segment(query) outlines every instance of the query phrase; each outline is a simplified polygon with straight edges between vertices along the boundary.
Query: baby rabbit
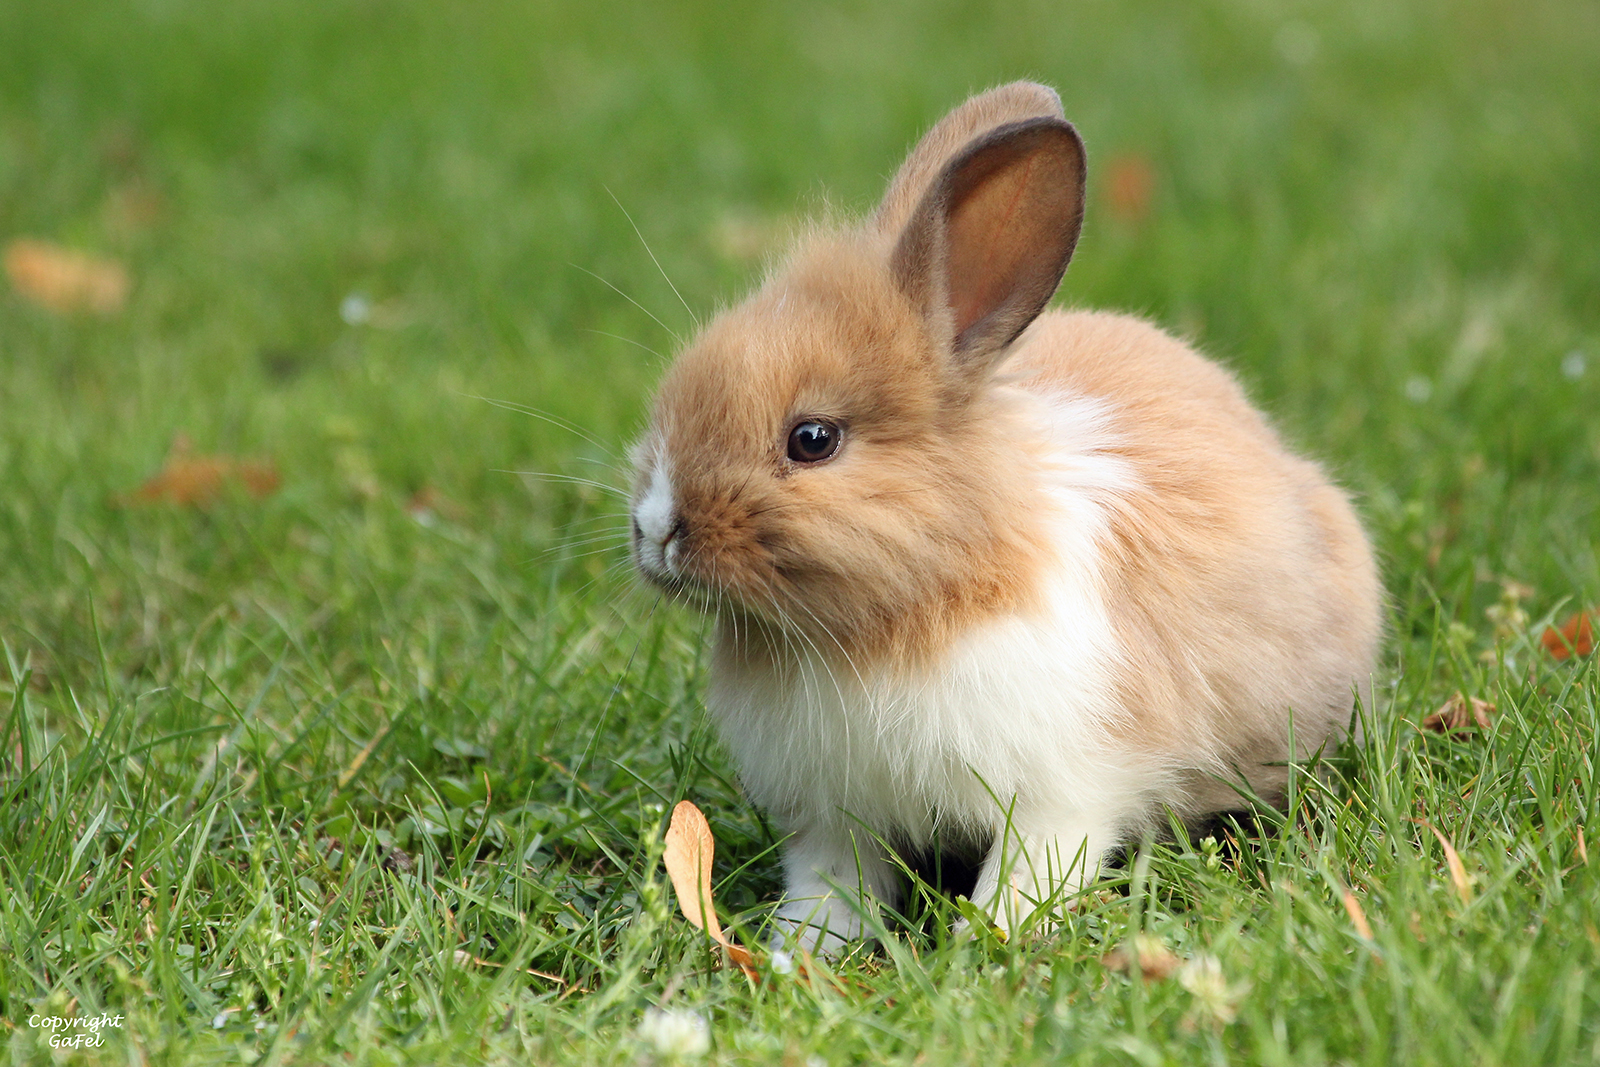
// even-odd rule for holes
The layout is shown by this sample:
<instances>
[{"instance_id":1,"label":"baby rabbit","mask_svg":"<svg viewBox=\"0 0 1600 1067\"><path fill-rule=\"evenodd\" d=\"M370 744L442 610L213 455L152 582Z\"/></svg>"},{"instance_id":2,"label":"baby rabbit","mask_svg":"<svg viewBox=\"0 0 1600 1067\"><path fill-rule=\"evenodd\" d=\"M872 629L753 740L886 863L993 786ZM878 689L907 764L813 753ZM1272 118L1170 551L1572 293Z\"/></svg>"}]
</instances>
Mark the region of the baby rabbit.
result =
<instances>
[{"instance_id":1,"label":"baby rabbit","mask_svg":"<svg viewBox=\"0 0 1600 1067\"><path fill-rule=\"evenodd\" d=\"M984 851L974 898L1005 930L1081 888L1113 846L1164 822L1242 806L1236 785L1281 798L1288 761L1337 742L1368 682L1380 636L1380 587L1370 547L1346 497L1315 464L1291 454L1227 372L1151 324L1115 314L1047 311L1082 227L1085 150L1052 89L1020 81L977 95L938 122L909 155L873 216L857 227L810 233L752 297L706 326L668 370L633 458L632 551L641 574L671 595L716 616L708 706L751 797L786 831L784 921L809 946L833 949L861 934L869 901L896 902L902 890L891 850L913 856L940 840Z\"/></svg>"}]
</instances>

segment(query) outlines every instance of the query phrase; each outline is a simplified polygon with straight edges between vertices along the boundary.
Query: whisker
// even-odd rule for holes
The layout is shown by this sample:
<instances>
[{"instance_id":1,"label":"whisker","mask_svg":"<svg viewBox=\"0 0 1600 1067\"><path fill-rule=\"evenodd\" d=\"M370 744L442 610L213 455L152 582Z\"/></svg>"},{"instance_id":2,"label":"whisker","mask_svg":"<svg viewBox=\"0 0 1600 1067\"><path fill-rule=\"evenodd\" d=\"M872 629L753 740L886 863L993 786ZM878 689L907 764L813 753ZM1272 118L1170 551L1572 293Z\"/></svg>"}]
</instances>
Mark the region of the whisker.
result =
<instances>
[{"instance_id":1,"label":"whisker","mask_svg":"<svg viewBox=\"0 0 1600 1067\"><path fill-rule=\"evenodd\" d=\"M495 469L493 473L504 473L526 478L591 487L625 500L629 499L629 494L624 490L593 479L535 471Z\"/></svg>"},{"instance_id":2,"label":"whisker","mask_svg":"<svg viewBox=\"0 0 1600 1067\"><path fill-rule=\"evenodd\" d=\"M550 412L517 403L474 394L458 394L467 398L484 402L502 409L537 418L573 434L609 455L614 459L619 459L608 446L589 434L580 426Z\"/></svg>"},{"instance_id":3,"label":"whisker","mask_svg":"<svg viewBox=\"0 0 1600 1067\"><path fill-rule=\"evenodd\" d=\"M563 527L560 537L564 543L567 539L578 535L593 536L603 532L613 532L620 536L628 534L627 519L627 512L623 511L617 513L602 515L593 515L574 519Z\"/></svg>"},{"instance_id":4,"label":"whisker","mask_svg":"<svg viewBox=\"0 0 1600 1067\"><path fill-rule=\"evenodd\" d=\"M553 547L556 549L582 547L592 544L604 543L627 544L632 537L628 532L619 530L595 535L581 539L564 541Z\"/></svg>"},{"instance_id":5,"label":"whisker","mask_svg":"<svg viewBox=\"0 0 1600 1067\"><path fill-rule=\"evenodd\" d=\"M641 591L658 591L644 585L632 567L630 561L623 560L612 563L603 569L600 573L578 587L574 592L574 597L579 596L603 581L611 581L631 584L632 588ZM620 617L632 627L633 623L630 617L619 613ZM626 583L629 577L634 580L630 583Z\"/></svg>"},{"instance_id":6,"label":"whisker","mask_svg":"<svg viewBox=\"0 0 1600 1067\"><path fill-rule=\"evenodd\" d=\"M596 539L579 542L558 544L525 561L527 565L547 563L557 558L576 560L610 553L624 546L626 542L609 539ZM580 551L572 551L580 548L586 550ZM599 547L587 547L593 545Z\"/></svg>"},{"instance_id":7,"label":"whisker","mask_svg":"<svg viewBox=\"0 0 1600 1067\"><path fill-rule=\"evenodd\" d=\"M837 635L818 618L813 611L802 602L797 600L798 605L816 625L817 629L828 636L854 674L863 691L868 691L864 678L849 652L839 639Z\"/></svg>"},{"instance_id":8,"label":"whisker","mask_svg":"<svg viewBox=\"0 0 1600 1067\"><path fill-rule=\"evenodd\" d=\"M639 348L665 362L666 357L652 348L634 339L621 335L605 331L585 327L581 332L593 334L621 341Z\"/></svg>"},{"instance_id":9,"label":"whisker","mask_svg":"<svg viewBox=\"0 0 1600 1067\"><path fill-rule=\"evenodd\" d=\"M698 322L694 313L656 257L634 219L612 190L603 186L608 193L630 223L652 261L656 265L662 276L684 307L689 316L691 323L698 327Z\"/></svg>"},{"instance_id":10,"label":"whisker","mask_svg":"<svg viewBox=\"0 0 1600 1067\"><path fill-rule=\"evenodd\" d=\"M833 686L839 701L840 721L844 731L844 760L846 776L845 789L849 790L850 754L852 749L851 716L843 688L828 659L810 636L777 601L769 583L768 595L784 624L785 640L793 648L793 638L797 637L808 645L813 653L809 656L801 655L795 650L795 658L804 690L803 706L813 716L813 731L823 731L827 725L822 719L823 710L815 695L820 693L820 685L817 674L819 667ZM843 654L859 680L860 675L847 653ZM791 740L803 735L797 732L790 735Z\"/></svg>"},{"instance_id":11,"label":"whisker","mask_svg":"<svg viewBox=\"0 0 1600 1067\"><path fill-rule=\"evenodd\" d=\"M654 314L637 301L608 280L596 273L573 262L568 265L580 270L606 285L636 307L643 312L672 337L675 343L680 346L684 343L682 338Z\"/></svg>"},{"instance_id":12,"label":"whisker","mask_svg":"<svg viewBox=\"0 0 1600 1067\"><path fill-rule=\"evenodd\" d=\"M807 643L834 685L842 707L847 704L843 689L834 673L829 657L825 655L805 627L801 626L777 600L776 593L767 582L767 596L773 601L774 607L790 629ZM798 605L816 624L818 629L825 633L837 648L854 675L862 691L866 693L867 687L864 679L849 653L838 639L804 603L797 601Z\"/></svg>"}]
</instances>

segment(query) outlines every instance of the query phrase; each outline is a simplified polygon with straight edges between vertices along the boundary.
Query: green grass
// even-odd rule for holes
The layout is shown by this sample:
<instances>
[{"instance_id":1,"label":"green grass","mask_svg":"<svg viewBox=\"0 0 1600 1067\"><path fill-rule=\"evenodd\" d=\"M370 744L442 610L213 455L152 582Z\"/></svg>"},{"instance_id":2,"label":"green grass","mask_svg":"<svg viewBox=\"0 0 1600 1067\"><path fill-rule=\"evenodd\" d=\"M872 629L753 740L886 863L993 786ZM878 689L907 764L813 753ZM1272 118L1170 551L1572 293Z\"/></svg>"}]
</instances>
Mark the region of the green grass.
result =
<instances>
[{"instance_id":1,"label":"green grass","mask_svg":"<svg viewBox=\"0 0 1600 1067\"><path fill-rule=\"evenodd\" d=\"M30 235L120 259L135 279L129 306L116 317L56 316L0 289L0 1063L633 1062L660 1056L638 1036L645 1009L665 1001L709 1021L712 1061L734 1063L1583 1063L1600 1056L1600 840L1596 775L1600 695L1594 659L1555 663L1536 647L1544 620L1600 600L1600 17L1584 2L1182 3L763 5L89 2L11 1L0 5L0 241ZM1043 943L947 942L935 897L876 954L839 965L839 984L779 976L757 989L723 970L674 909L656 864L665 809L691 796L716 829L723 913L754 925L778 888L774 842L701 717L702 624L631 587L609 495L547 474L610 483L664 358L692 324L632 225L701 318L756 277L761 236L810 211L865 209L918 130L971 90L1021 75L1057 84L1101 178L1062 301L1147 313L1234 366L1295 442L1327 460L1356 494L1381 553L1394 612L1374 730L1321 784L1309 777L1286 829L1220 852L1210 844L1151 845ZM198 451L272 458L282 490L206 508L120 506L184 434ZM1110 971L1100 957L1139 931L1221 971L1218 996ZM1499 705L1494 730L1457 741L1412 726L1458 688ZM1146 159L1156 179L1146 218L1108 212L1103 177L1116 157ZM55 1054L31 1015L121 1014L96 1049ZM1459 893L1435 836L1452 841L1472 882ZM339 308L354 293L381 312L352 326ZM420 522L407 503L428 488L440 502ZM1360 937L1344 902L1349 891L1374 933Z\"/></svg>"}]
</instances>

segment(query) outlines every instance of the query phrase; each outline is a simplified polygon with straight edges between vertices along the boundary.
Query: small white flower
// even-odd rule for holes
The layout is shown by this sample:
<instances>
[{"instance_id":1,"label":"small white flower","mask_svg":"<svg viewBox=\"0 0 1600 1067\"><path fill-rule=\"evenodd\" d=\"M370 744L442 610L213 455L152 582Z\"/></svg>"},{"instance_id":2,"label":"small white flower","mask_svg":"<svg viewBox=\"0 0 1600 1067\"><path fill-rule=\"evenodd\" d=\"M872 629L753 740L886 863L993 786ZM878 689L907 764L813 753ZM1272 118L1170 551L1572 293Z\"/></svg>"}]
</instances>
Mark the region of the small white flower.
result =
<instances>
[{"instance_id":1,"label":"small white flower","mask_svg":"<svg viewBox=\"0 0 1600 1067\"><path fill-rule=\"evenodd\" d=\"M1584 353L1580 350L1573 350L1564 357L1561 364L1561 370L1564 376L1570 380L1578 380L1583 376L1587 368L1587 362Z\"/></svg>"},{"instance_id":2,"label":"small white flower","mask_svg":"<svg viewBox=\"0 0 1600 1067\"><path fill-rule=\"evenodd\" d=\"M1424 376L1413 376L1407 380L1404 386L1404 395L1411 401L1419 404L1427 402L1431 398L1433 391L1432 383Z\"/></svg>"},{"instance_id":3,"label":"small white flower","mask_svg":"<svg viewBox=\"0 0 1600 1067\"><path fill-rule=\"evenodd\" d=\"M638 1027L639 1038L654 1049L657 1054L671 1058L697 1058L704 1055L710 1048L709 1026L703 1015L689 1009L663 1009L651 1007L647 1009Z\"/></svg>"},{"instance_id":4,"label":"small white flower","mask_svg":"<svg viewBox=\"0 0 1600 1067\"><path fill-rule=\"evenodd\" d=\"M1250 982L1229 983L1223 974L1220 962L1210 955L1199 955L1185 963L1178 973L1179 982L1196 998L1195 1014L1218 1024L1232 1023L1236 1016L1239 1003L1252 987Z\"/></svg>"},{"instance_id":5,"label":"small white flower","mask_svg":"<svg viewBox=\"0 0 1600 1067\"><path fill-rule=\"evenodd\" d=\"M370 320L372 308L369 298L361 293L351 293L342 300L339 310L340 315L345 323L352 326L365 324Z\"/></svg>"},{"instance_id":6,"label":"small white flower","mask_svg":"<svg viewBox=\"0 0 1600 1067\"><path fill-rule=\"evenodd\" d=\"M786 975L793 973L794 969L794 960L791 953L781 950L774 950L770 957L770 966L772 971L777 974Z\"/></svg>"}]
</instances>

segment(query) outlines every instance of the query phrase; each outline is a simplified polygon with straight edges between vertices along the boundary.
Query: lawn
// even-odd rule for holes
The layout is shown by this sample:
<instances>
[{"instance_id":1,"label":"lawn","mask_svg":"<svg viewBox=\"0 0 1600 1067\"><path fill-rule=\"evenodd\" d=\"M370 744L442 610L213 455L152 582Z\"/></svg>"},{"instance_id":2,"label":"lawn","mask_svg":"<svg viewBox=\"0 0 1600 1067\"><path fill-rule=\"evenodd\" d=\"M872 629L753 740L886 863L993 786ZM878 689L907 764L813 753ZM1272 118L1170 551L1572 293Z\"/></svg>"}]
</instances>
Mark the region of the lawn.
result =
<instances>
[{"instance_id":1,"label":"lawn","mask_svg":"<svg viewBox=\"0 0 1600 1067\"><path fill-rule=\"evenodd\" d=\"M784 5L251 0L228 3L0 2L0 246L27 239L90 254L126 272L127 293L103 309L51 310L15 281L0 284L0 1063L666 1063L675 1057L721 1063L1553 1064L1600 1062L1600 861L1597 657L1550 655L1544 627L1600 600L1600 7L1576 0L1289 3L868 4ZM912 139L969 91L1023 75L1056 85L1091 154L1090 214L1059 303L1133 310L1185 335L1234 368L1287 435L1352 489L1383 560L1392 618L1368 737L1299 783L1290 814L1245 839L1145 842L1045 940L949 939L956 902L924 892L871 952L751 984L679 916L659 863L667 811L687 796L710 817L722 917L752 935L779 887L775 840L703 719L704 623L635 585L621 543L622 460L660 370L682 336L749 287L801 217L866 211ZM1494 704L1491 726L1443 736L1419 724L1456 692ZM219 476L217 494L191 492L197 467Z\"/></svg>"}]
</instances>

